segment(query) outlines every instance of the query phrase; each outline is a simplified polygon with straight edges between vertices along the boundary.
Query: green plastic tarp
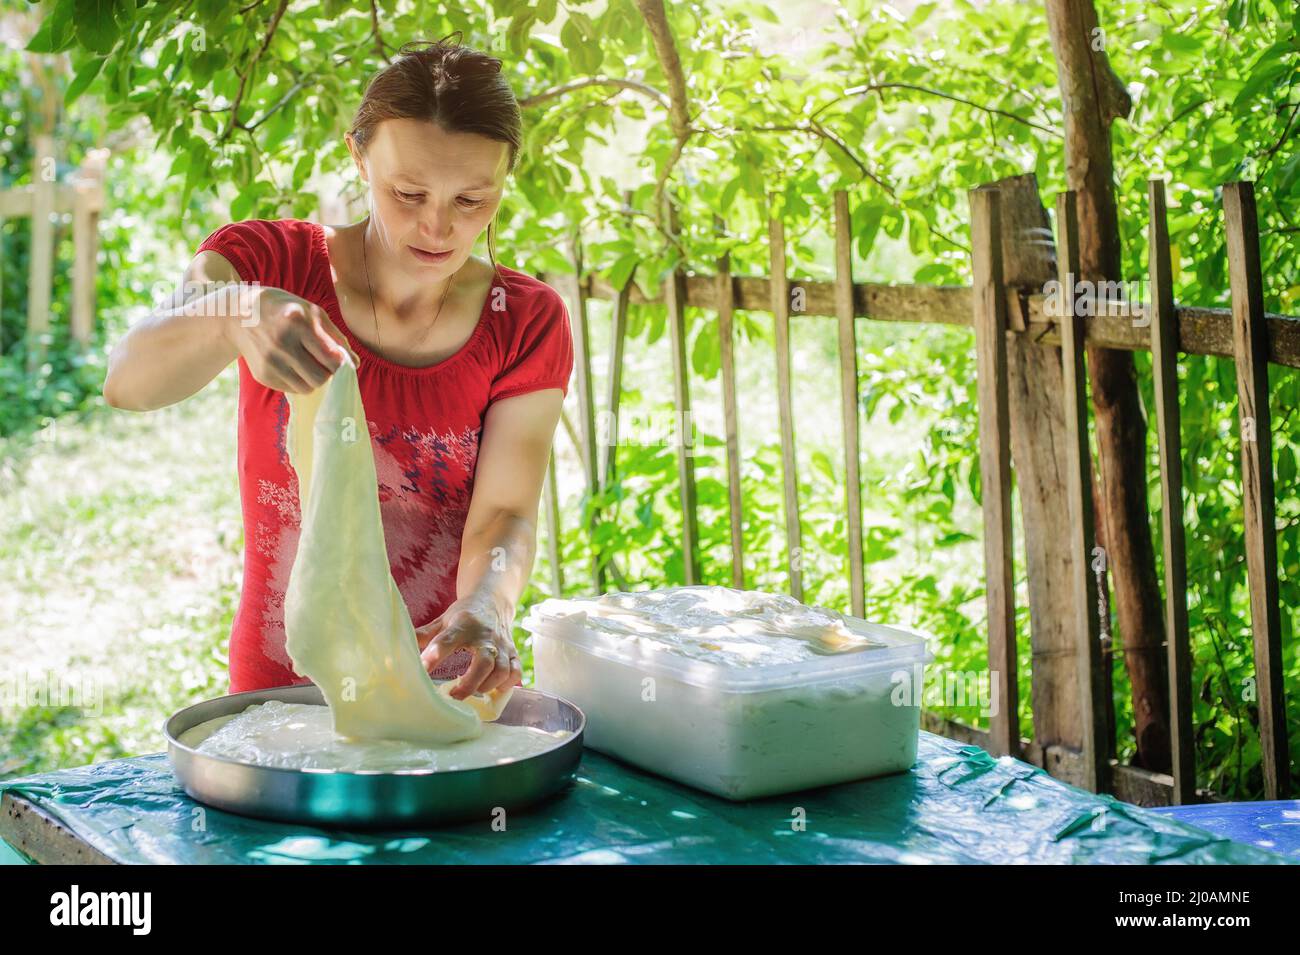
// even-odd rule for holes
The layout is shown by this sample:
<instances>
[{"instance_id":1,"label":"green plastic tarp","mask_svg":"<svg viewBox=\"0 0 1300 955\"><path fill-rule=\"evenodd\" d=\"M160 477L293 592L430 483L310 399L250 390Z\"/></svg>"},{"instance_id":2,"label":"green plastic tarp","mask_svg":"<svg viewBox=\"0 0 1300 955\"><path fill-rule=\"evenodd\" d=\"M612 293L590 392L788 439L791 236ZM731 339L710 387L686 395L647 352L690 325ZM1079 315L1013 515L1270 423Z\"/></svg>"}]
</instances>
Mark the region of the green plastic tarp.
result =
<instances>
[{"instance_id":1,"label":"green plastic tarp","mask_svg":"<svg viewBox=\"0 0 1300 955\"><path fill-rule=\"evenodd\" d=\"M742 803L729 803L586 749L572 785L545 803L509 814L505 831L494 831L488 820L443 828L380 833L336 830L263 821L200 806L179 788L162 753L1 781L0 789L24 796L104 854L122 863L274 864L517 863L972 863L1286 863L1282 856L1215 836L1189 824L1065 784L1026 763L922 732L916 766L904 773Z\"/></svg>"}]
</instances>

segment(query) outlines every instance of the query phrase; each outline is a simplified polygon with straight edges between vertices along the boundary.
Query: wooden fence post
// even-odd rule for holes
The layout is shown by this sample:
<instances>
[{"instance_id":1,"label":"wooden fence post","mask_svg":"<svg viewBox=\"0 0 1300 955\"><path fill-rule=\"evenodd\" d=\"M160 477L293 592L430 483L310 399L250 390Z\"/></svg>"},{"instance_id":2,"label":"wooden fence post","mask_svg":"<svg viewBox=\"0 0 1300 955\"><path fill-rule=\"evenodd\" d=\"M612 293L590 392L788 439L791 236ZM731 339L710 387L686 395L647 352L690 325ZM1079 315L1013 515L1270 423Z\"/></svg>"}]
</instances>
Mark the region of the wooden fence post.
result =
<instances>
[{"instance_id":1,"label":"wooden fence post","mask_svg":"<svg viewBox=\"0 0 1300 955\"><path fill-rule=\"evenodd\" d=\"M5 260L5 228L6 220L5 211L2 204L0 207L0 264ZM3 268L0 266L0 314L3 314L3 293L4 275ZM3 328L0 324L0 355L4 354L6 344L4 339Z\"/></svg>"},{"instance_id":2,"label":"wooden fence post","mask_svg":"<svg viewBox=\"0 0 1300 955\"><path fill-rule=\"evenodd\" d=\"M569 258L574 269L572 295L574 306L572 318L582 446L582 463L585 471L588 494L593 498L599 493L598 460L596 440L593 390L586 288L583 279L583 253L579 236L575 234L569 237L568 246ZM598 555L592 553L591 576L597 594L605 591L604 567ZM588 533L594 538L599 522L598 516L592 507L587 524Z\"/></svg>"},{"instance_id":3,"label":"wooden fence post","mask_svg":"<svg viewBox=\"0 0 1300 955\"><path fill-rule=\"evenodd\" d=\"M1103 680L1099 622L1093 608L1097 605L1097 585L1090 566L1095 539L1088 427L1087 381L1084 359L1085 324L1076 307L1076 285L1079 275L1079 251L1076 194L1070 190L1058 196L1057 211L1058 231L1057 242L1059 275L1058 318L1061 336L1067 479L1070 529L1068 534L1074 558L1072 569L1075 597L1075 628L1079 679L1080 719L1083 735L1084 786L1096 793L1110 789L1108 724L1105 697L1107 683Z\"/></svg>"},{"instance_id":4,"label":"wooden fence post","mask_svg":"<svg viewBox=\"0 0 1300 955\"><path fill-rule=\"evenodd\" d=\"M1034 742L1042 748L1044 769L1078 785L1083 781L1075 768L1057 755L1062 749L1082 751L1083 735L1079 720L1075 595L1072 580L1074 560L1068 537L1059 533L1059 520L1070 508L1067 490L1068 465L1061 437L1065 432L1061 349L1023 334L1011 335L1007 345L1011 450L1023 528L1032 660L1030 671ZM1042 293L1047 283L1057 278L1056 254L1051 226L1033 173L997 180L1002 237L1002 267L1007 296L1007 323L1017 333L1028 328L1030 294ZM1014 684L1014 671L1007 678Z\"/></svg>"},{"instance_id":5,"label":"wooden fence post","mask_svg":"<svg viewBox=\"0 0 1300 955\"><path fill-rule=\"evenodd\" d=\"M793 418L789 328L790 320L790 295L783 224L779 217L769 211L770 289L771 309L774 321L779 418L781 440L783 487L783 505L786 534L790 592L796 600L803 601L802 570L802 550ZM769 210L775 209L775 202L769 196Z\"/></svg>"},{"instance_id":6,"label":"wooden fence post","mask_svg":"<svg viewBox=\"0 0 1300 955\"><path fill-rule=\"evenodd\" d=\"M677 457L682 514L683 572L686 585L701 583L697 505L694 469L693 425L689 387L689 366L686 348L686 326L685 322L686 280L684 263L679 262L665 281L665 295L671 341L674 387L675 433L678 437ZM681 232L676 203L668 197L668 223L671 236L679 239Z\"/></svg>"},{"instance_id":7,"label":"wooden fence post","mask_svg":"<svg viewBox=\"0 0 1300 955\"><path fill-rule=\"evenodd\" d=\"M1283 680L1277 565L1275 507L1268 378L1268 346L1259 255L1258 227L1253 182L1226 183L1222 192L1225 218L1239 406L1245 542L1256 675L1262 765L1266 799L1282 799L1289 791L1289 756Z\"/></svg>"},{"instance_id":8,"label":"wooden fence post","mask_svg":"<svg viewBox=\"0 0 1300 955\"><path fill-rule=\"evenodd\" d=\"M717 260L717 293L718 328L720 348L725 439L727 454L728 496L730 525L732 586L744 590L745 580L743 557L743 499L741 479L735 368L733 316L734 292L730 270L730 256L726 253ZM719 235L725 234L725 225L720 217L715 217L714 228Z\"/></svg>"},{"instance_id":9,"label":"wooden fence post","mask_svg":"<svg viewBox=\"0 0 1300 955\"><path fill-rule=\"evenodd\" d=\"M835 309L837 314L842 428L845 463L846 496L851 608L853 615L865 617L865 591L859 437L857 348L853 286L851 219L847 191L838 189L834 195L835 268Z\"/></svg>"},{"instance_id":10,"label":"wooden fence post","mask_svg":"<svg viewBox=\"0 0 1300 955\"><path fill-rule=\"evenodd\" d=\"M559 497L556 479L555 452L552 448L548 461L547 475L545 481L545 495L548 532L548 552L551 568L553 596L563 596L563 576L560 537Z\"/></svg>"},{"instance_id":11,"label":"wooden fence post","mask_svg":"<svg viewBox=\"0 0 1300 955\"><path fill-rule=\"evenodd\" d=\"M56 161L53 138L48 134L40 134L35 139L32 175L32 210L29 273L27 332L28 370L33 371L42 363L44 352L44 345L41 338L49 329L53 274L54 244L54 229L52 218L55 209Z\"/></svg>"},{"instance_id":12,"label":"wooden fence post","mask_svg":"<svg viewBox=\"0 0 1300 955\"><path fill-rule=\"evenodd\" d=\"M1006 328L1006 304L1002 265L1002 239L998 190L987 186L970 191L974 321L977 356L979 445L988 627L988 662L990 674L1002 674L997 710L990 717L990 744L997 753L1015 755L1020 751L1016 686L1017 661L1012 562L1010 439Z\"/></svg>"},{"instance_id":13,"label":"wooden fence post","mask_svg":"<svg viewBox=\"0 0 1300 955\"><path fill-rule=\"evenodd\" d=\"M99 215L103 205L103 180L108 154L108 150L99 149L90 151L73 184L73 227L74 255L72 285L72 306L70 314L70 332L72 340L82 347L89 345L94 328Z\"/></svg>"},{"instance_id":14,"label":"wooden fence post","mask_svg":"<svg viewBox=\"0 0 1300 955\"><path fill-rule=\"evenodd\" d=\"M1152 368L1159 447L1162 500L1162 532L1165 587L1165 619L1170 703L1173 803L1180 804L1196 801L1191 692L1192 678L1186 593L1187 589L1179 393L1177 367L1179 330L1173 293L1170 245L1167 223L1164 181L1153 179L1148 183L1150 300L1146 317L1151 329Z\"/></svg>"},{"instance_id":15,"label":"wooden fence post","mask_svg":"<svg viewBox=\"0 0 1300 955\"><path fill-rule=\"evenodd\" d=\"M610 427L600 430L606 441L600 476L601 486L606 488L614 480L616 469L616 453L620 440L619 416L621 403L622 377L629 304L636 271L635 266L628 276L626 283L618 292L614 306L611 339L611 351L606 410ZM625 190L624 195L624 205L630 208L632 195L631 190Z\"/></svg>"}]
</instances>

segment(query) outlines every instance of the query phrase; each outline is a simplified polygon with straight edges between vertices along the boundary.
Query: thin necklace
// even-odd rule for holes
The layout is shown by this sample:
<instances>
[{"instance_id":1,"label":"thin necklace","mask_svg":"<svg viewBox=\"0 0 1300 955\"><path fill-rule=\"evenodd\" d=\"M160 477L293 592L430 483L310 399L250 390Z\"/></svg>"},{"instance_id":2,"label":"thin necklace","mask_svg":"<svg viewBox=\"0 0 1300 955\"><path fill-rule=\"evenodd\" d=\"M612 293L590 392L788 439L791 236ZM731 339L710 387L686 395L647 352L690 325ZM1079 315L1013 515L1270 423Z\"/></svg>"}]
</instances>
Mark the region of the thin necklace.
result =
<instances>
[{"instance_id":1,"label":"thin necklace","mask_svg":"<svg viewBox=\"0 0 1300 955\"><path fill-rule=\"evenodd\" d=\"M374 296L368 269L368 264L366 252L366 234L363 230L363 263L367 280L370 301L376 334L377 343L379 351L383 349L374 302ZM421 336L414 344L421 345L440 316L441 310L455 278L455 273L453 273L442 296L434 318Z\"/></svg>"}]
</instances>

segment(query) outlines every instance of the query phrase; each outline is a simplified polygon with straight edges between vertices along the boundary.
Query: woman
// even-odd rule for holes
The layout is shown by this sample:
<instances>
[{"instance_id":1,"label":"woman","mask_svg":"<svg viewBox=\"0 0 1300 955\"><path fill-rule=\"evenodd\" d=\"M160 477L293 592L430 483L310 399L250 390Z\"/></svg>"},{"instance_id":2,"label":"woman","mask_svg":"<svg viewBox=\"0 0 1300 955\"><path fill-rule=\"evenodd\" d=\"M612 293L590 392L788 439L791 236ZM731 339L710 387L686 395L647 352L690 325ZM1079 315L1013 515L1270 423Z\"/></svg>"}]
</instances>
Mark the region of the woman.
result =
<instances>
[{"instance_id":1,"label":"woman","mask_svg":"<svg viewBox=\"0 0 1300 955\"><path fill-rule=\"evenodd\" d=\"M539 280L496 263L492 223L522 140L519 108L498 60L460 45L457 33L437 43L406 44L398 59L372 79L345 140L370 195L370 214L360 223L332 228L294 219L226 224L201 243L172 305L135 325L113 350L103 394L112 407L151 411L196 393L234 359L239 365L238 462L246 544L243 588L230 642L231 693L302 682L285 652L283 597L296 550L300 518L296 479L286 455L287 393L308 393L328 380L348 348L359 361L359 383L375 456L380 504L390 566L417 630L422 658L433 677L461 677L452 693L457 699L521 681L511 625L536 554L536 521L542 481L574 358L568 316L560 295ZM470 254L486 227L490 264Z\"/></svg>"}]
</instances>

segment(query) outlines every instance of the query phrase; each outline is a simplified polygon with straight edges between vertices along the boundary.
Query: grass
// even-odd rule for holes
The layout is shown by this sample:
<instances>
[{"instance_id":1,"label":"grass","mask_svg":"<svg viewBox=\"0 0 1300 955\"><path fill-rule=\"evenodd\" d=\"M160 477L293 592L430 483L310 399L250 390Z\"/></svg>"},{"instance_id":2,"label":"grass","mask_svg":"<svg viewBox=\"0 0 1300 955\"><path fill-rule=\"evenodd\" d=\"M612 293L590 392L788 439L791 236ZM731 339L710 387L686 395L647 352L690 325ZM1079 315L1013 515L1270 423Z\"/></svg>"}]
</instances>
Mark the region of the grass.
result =
<instances>
[{"instance_id":1,"label":"grass","mask_svg":"<svg viewBox=\"0 0 1300 955\"><path fill-rule=\"evenodd\" d=\"M64 417L43 433L0 441L0 523L7 529L0 545L0 681L0 776L12 776L163 750L161 724L166 715L188 703L227 691L225 647L238 598L242 541L235 462L236 381L232 369L198 395L171 408L143 415L99 407L80 417Z\"/></svg>"}]
</instances>

